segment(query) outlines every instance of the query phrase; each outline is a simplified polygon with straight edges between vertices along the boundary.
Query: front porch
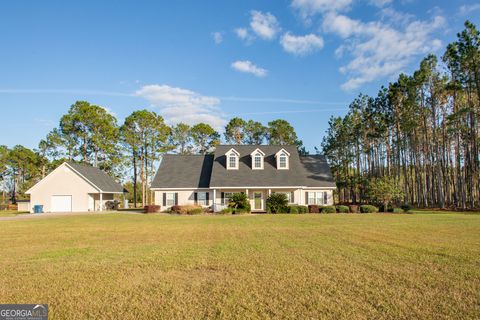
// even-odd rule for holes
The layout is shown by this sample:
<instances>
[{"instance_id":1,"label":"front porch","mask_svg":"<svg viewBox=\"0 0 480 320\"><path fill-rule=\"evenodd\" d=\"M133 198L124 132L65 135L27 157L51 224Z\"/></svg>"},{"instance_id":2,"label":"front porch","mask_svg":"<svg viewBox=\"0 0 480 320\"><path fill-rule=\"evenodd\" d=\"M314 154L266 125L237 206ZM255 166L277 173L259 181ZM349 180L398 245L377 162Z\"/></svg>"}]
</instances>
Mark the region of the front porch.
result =
<instances>
[{"instance_id":1,"label":"front porch","mask_svg":"<svg viewBox=\"0 0 480 320\"><path fill-rule=\"evenodd\" d=\"M280 188L250 188L252 189L243 188L212 189L214 202L213 203L213 211L218 212L225 208L227 208L231 197L234 193L243 193L247 195L251 207L251 211L257 213L267 212L266 202L267 198L273 193L284 193L286 194L290 204L302 203L301 196L302 193L300 189L284 188Z\"/></svg>"}]
</instances>

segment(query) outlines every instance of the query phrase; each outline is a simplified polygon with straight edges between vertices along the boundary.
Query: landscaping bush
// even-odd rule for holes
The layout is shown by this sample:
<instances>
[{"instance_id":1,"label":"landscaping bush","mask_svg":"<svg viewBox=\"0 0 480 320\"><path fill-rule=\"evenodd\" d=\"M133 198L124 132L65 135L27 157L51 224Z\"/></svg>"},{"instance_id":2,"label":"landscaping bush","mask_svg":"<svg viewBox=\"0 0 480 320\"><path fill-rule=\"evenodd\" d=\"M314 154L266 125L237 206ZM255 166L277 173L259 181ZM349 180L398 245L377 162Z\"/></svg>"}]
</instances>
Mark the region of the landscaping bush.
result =
<instances>
[{"instance_id":1,"label":"landscaping bush","mask_svg":"<svg viewBox=\"0 0 480 320\"><path fill-rule=\"evenodd\" d=\"M378 208L372 205L361 205L360 208L360 212L363 213L374 213L378 212Z\"/></svg>"},{"instance_id":2,"label":"landscaping bush","mask_svg":"<svg viewBox=\"0 0 480 320\"><path fill-rule=\"evenodd\" d=\"M288 213L293 214L298 214L299 212L299 210L297 206L289 206L288 209Z\"/></svg>"},{"instance_id":3,"label":"landscaping bush","mask_svg":"<svg viewBox=\"0 0 480 320\"><path fill-rule=\"evenodd\" d=\"M311 213L320 213L320 207L317 205L308 205L308 212Z\"/></svg>"},{"instance_id":4,"label":"landscaping bush","mask_svg":"<svg viewBox=\"0 0 480 320\"><path fill-rule=\"evenodd\" d=\"M306 206L298 205L297 207L300 214L304 214L308 213L308 207Z\"/></svg>"},{"instance_id":5,"label":"landscaping bush","mask_svg":"<svg viewBox=\"0 0 480 320\"><path fill-rule=\"evenodd\" d=\"M231 208L225 208L223 209L219 212L217 213L221 214L225 214L224 215L228 214L232 214L233 213L233 209Z\"/></svg>"},{"instance_id":6,"label":"landscaping bush","mask_svg":"<svg viewBox=\"0 0 480 320\"><path fill-rule=\"evenodd\" d=\"M250 212L251 210L250 204L247 195L243 193L234 193L231 199L230 200L229 207L232 208L234 213L239 210L241 211Z\"/></svg>"},{"instance_id":7,"label":"landscaping bush","mask_svg":"<svg viewBox=\"0 0 480 320\"><path fill-rule=\"evenodd\" d=\"M359 206L357 205L350 205L349 208L350 212L353 213L358 213L359 211Z\"/></svg>"},{"instance_id":8,"label":"landscaping bush","mask_svg":"<svg viewBox=\"0 0 480 320\"><path fill-rule=\"evenodd\" d=\"M288 199L286 194L282 193L273 193L267 198L266 202L267 212L272 213L287 213L289 212L288 207Z\"/></svg>"},{"instance_id":9,"label":"landscaping bush","mask_svg":"<svg viewBox=\"0 0 480 320\"><path fill-rule=\"evenodd\" d=\"M118 200L111 200L106 202L105 203L105 209L111 211L113 210L116 211L118 210L120 203ZM158 210L154 212L156 212L160 211L160 209L158 205Z\"/></svg>"},{"instance_id":10,"label":"landscaping bush","mask_svg":"<svg viewBox=\"0 0 480 320\"><path fill-rule=\"evenodd\" d=\"M187 214L190 215L194 215L203 214L205 212L203 208L199 207L197 208L192 208L187 210Z\"/></svg>"},{"instance_id":11,"label":"landscaping bush","mask_svg":"<svg viewBox=\"0 0 480 320\"><path fill-rule=\"evenodd\" d=\"M327 214L336 213L336 209L335 206L326 206L321 208L321 213Z\"/></svg>"},{"instance_id":12,"label":"landscaping bush","mask_svg":"<svg viewBox=\"0 0 480 320\"><path fill-rule=\"evenodd\" d=\"M381 204L379 207L379 212L393 212L394 209L392 205L390 204L389 203L386 209L384 204Z\"/></svg>"},{"instance_id":13,"label":"landscaping bush","mask_svg":"<svg viewBox=\"0 0 480 320\"><path fill-rule=\"evenodd\" d=\"M343 205L339 205L337 206L336 207L336 211L339 213L348 213L350 212L350 208L347 206Z\"/></svg>"},{"instance_id":14,"label":"landscaping bush","mask_svg":"<svg viewBox=\"0 0 480 320\"><path fill-rule=\"evenodd\" d=\"M403 213L403 210L400 208L394 208L392 212L395 213Z\"/></svg>"},{"instance_id":15,"label":"landscaping bush","mask_svg":"<svg viewBox=\"0 0 480 320\"><path fill-rule=\"evenodd\" d=\"M402 211L406 213L412 210L412 206L408 204L403 204L401 207L401 209L404 210Z\"/></svg>"},{"instance_id":16,"label":"landscaping bush","mask_svg":"<svg viewBox=\"0 0 480 320\"><path fill-rule=\"evenodd\" d=\"M185 205L181 206L179 205L175 205L171 207L170 212L170 213L181 214L190 214L189 211L191 211L195 209L200 209L202 213L204 212L203 208L199 206L191 205Z\"/></svg>"}]
</instances>

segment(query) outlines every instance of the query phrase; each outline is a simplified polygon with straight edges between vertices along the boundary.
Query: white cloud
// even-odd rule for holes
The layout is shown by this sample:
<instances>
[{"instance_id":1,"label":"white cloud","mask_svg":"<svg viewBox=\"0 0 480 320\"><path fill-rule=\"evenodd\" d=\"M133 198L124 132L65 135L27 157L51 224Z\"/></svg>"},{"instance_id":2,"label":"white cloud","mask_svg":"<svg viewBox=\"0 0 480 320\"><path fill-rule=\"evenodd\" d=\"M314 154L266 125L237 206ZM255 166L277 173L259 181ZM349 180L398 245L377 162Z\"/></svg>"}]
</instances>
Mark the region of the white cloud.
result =
<instances>
[{"instance_id":1,"label":"white cloud","mask_svg":"<svg viewBox=\"0 0 480 320\"><path fill-rule=\"evenodd\" d=\"M291 4L294 9L298 10L302 18L308 20L312 16L316 14L323 13L331 11L338 11L345 10L349 8L353 1L354 0L293 0Z\"/></svg>"},{"instance_id":2,"label":"white cloud","mask_svg":"<svg viewBox=\"0 0 480 320\"><path fill-rule=\"evenodd\" d=\"M280 42L283 48L286 52L291 53L295 55L302 56L312 53L323 48L324 42L322 38L314 34L310 34L302 36L296 36L287 31L281 38Z\"/></svg>"},{"instance_id":3,"label":"white cloud","mask_svg":"<svg viewBox=\"0 0 480 320\"><path fill-rule=\"evenodd\" d=\"M254 75L258 77L262 77L266 76L268 72L267 70L257 66L250 61L248 60L241 61L239 60L234 62L231 65L232 68L240 72L253 74Z\"/></svg>"},{"instance_id":4,"label":"white cloud","mask_svg":"<svg viewBox=\"0 0 480 320\"><path fill-rule=\"evenodd\" d=\"M470 13L472 12L480 9L480 3L475 4L469 5L464 5L460 6L459 11L459 12L461 15L465 15Z\"/></svg>"},{"instance_id":5,"label":"white cloud","mask_svg":"<svg viewBox=\"0 0 480 320\"><path fill-rule=\"evenodd\" d=\"M223 36L222 32L213 32L212 35L213 38L215 43L218 44L222 43L223 41Z\"/></svg>"},{"instance_id":6,"label":"white cloud","mask_svg":"<svg viewBox=\"0 0 480 320\"><path fill-rule=\"evenodd\" d=\"M144 98L154 106L160 108L160 112L165 119L170 124L175 124L180 122L184 122L188 124L194 124L200 122L208 123L217 129L221 128L225 123L222 112L218 109L221 100L215 97L203 96L191 90L165 85L146 85L135 92L135 95Z\"/></svg>"},{"instance_id":7,"label":"white cloud","mask_svg":"<svg viewBox=\"0 0 480 320\"><path fill-rule=\"evenodd\" d=\"M253 32L259 37L265 40L270 40L274 39L277 34L280 30L280 26L275 16L268 12L267 13L263 13L259 11L251 10L251 19L250 26Z\"/></svg>"},{"instance_id":8,"label":"white cloud","mask_svg":"<svg viewBox=\"0 0 480 320\"><path fill-rule=\"evenodd\" d=\"M393 0L371 0L368 2L373 5L379 7L384 7L384 6L393 2Z\"/></svg>"},{"instance_id":9,"label":"white cloud","mask_svg":"<svg viewBox=\"0 0 480 320\"><path fill-rule=\"evenodd\" d=\"M380 21L365 23L334 12L326 14L323 23L324 31L336 34L345 39L346 43L342 45L335 51L338 56L349 54L351 60L339 70L349 78L341 87L345 90L354 90L364 84L386 76L393 76L397 74L410 63L412 58L418 55L423 55L438 50L441 45L441 41L433 37L432 33L445 25L445 19L441 16L436 16L430 21L409 21L398 27Z\"/></svg>"},{"instance_id":10,"label":"white cloud","mask_svg":"<svg viewBox=\"0 0 480 320\"><path fill-rule=\"evenodd\" d=\"M251 42L254 38L254 36L250 34L250 33L247 28L238 28L234 29L234 31L236 34L238 38L247 42Z\"/></svg>"}]
</instances>

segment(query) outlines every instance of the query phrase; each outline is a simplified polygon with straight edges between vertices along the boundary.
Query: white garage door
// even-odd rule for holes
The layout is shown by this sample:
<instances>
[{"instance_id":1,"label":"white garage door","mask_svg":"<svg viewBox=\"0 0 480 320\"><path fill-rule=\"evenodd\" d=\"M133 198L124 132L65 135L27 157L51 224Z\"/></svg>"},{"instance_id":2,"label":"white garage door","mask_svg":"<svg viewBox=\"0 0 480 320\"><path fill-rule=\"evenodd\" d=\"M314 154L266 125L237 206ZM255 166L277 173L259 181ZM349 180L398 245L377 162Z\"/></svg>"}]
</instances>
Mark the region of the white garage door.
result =
<instances>
[{"instance_id":1,"label":"white garage door","mask_svg":"<svg viewBox=\"0 0 480 320\"><path fill-rule=\"evenodd\" d=\"M71 212L72 210L72 196L70 195L68 196L52 196L51 203L51 211L54 212Z\"/></svg>"}]
</instances>

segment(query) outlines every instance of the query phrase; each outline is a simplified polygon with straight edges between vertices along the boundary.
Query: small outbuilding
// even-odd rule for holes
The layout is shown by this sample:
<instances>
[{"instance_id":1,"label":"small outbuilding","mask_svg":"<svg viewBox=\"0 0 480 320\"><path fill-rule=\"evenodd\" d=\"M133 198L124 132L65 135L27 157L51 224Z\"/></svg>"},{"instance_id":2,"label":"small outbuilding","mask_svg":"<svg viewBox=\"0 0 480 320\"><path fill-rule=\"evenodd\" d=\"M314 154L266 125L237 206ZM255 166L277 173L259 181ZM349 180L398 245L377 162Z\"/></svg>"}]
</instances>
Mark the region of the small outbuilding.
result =
<instances>
[{"instance_id":1,"label":"small outbuilding","mask_svg":"<svg viewBox=\"0 0 480 320\"><path fill-rule=\"evenodd\" d=\"M77 212L100 211L105 210L105 202L114 200L115 194L124 194L124 188L106 173L98 168L88 165L69 162L65 162L26 192L30 197L30 212L37 205L43 206L43 212Z\"/></svg>"},{"instance_id":2,"label":"small outbuilding","mask_svg":"<svg viewBox=\"0 0 480 320\"><path fill-rule=\"evenodd\" d=\"M31 210L30 204L30 200L17 200L17 211L20 212L30 212Z\"/></svg>"}]
</instances>

